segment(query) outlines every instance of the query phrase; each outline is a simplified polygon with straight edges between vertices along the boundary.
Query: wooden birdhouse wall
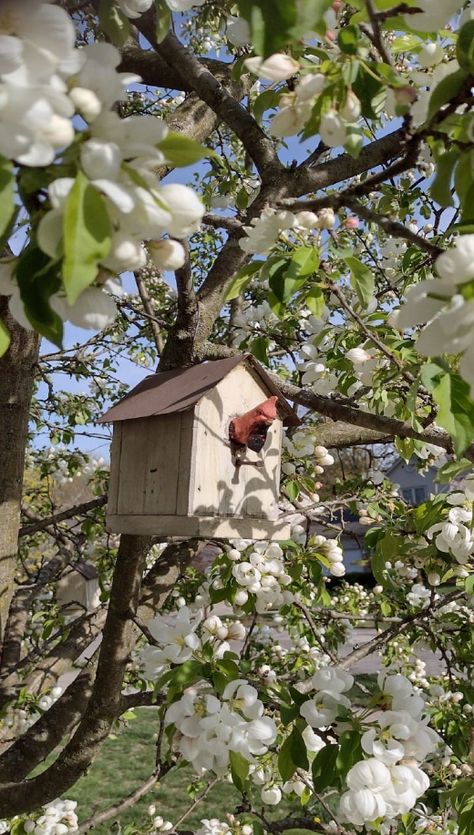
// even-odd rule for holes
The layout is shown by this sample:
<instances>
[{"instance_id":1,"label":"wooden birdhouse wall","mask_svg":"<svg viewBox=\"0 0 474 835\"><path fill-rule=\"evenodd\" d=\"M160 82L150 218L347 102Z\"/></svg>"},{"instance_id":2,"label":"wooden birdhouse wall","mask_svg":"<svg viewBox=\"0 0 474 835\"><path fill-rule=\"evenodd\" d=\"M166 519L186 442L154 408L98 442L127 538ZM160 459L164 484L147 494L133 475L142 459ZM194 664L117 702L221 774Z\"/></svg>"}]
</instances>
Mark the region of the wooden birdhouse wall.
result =
<instances>
[{"instance_id":1,"label":"wooden birdhouse wall","mask_svg":"<svg viewBox=\"0 0 474 835\"><path fill-rule=\"evenodd\" d=\"M115 417L111 457L111 468L106 527L112 532L174 536L206 536L263 539L287 539L291 528L285 519L277 520L282 436L282 415L287 415L289 410L285 408L269 429L264 447L260 453L245 450L244 460L261 464L257 467L245 462L236 467L228 437L230 420L258 406L273 393L256 371L248 363L240 362L228 370L211 385L202 382L202 395L196 380L194 404L182 411L135 417L129 411L125 418ZM171 404L189 396L189 389L173 382ZM200 374L207 374L204 366L199 369ZM157 399L158 406L165 401Z\"/></svg>"},{"instance_id":2,"label":"wooden birdhouse wall","mask_svg":"<svg viewBox=\"0 0 474 835\"><path fill-rule=\"evenodd\" d=\"M237 366L204 398L197 404L195 411L189 497L189 513L203 515L253 517L263 519L276 519L278 512L277 504L279 491L282 432L282 422L278 418L270 427L263 450L257 454L248 449L244 459L264 466L254 466L247 464L237 467L233 464L229 443L229 424L231 419L253 408L269 396L269 392L254 375L242 366Z\"/></svg>"},{"instance_id":3,"label":"wooden birdhouse wall","mask_svg":"<svg viewBox=\"0 0 474 835\"><path fill-rule=\"evenodd\" d=\"M185 515L188 511L189 473L192 448L193 410L186 412L117 422L114 427L111 455L111 468L108 507L108 515L135 515L142 516L153 515L174 516Z\"/></svg>"}]
</instances>

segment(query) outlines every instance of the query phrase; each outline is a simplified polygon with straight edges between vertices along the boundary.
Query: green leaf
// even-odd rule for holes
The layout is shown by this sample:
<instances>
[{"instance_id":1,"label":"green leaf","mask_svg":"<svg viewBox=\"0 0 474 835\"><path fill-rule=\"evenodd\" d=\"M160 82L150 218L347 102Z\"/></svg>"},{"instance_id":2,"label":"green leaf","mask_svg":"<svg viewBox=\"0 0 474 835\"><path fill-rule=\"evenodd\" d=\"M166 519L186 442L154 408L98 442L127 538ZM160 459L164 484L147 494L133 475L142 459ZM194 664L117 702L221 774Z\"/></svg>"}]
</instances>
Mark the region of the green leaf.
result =
<instances>
[{"instance_id":1,"label":"green leaf","mask_svg":"<svg viewBox=\"0 0 474 835\"><path fill-rule=\"evenodd\" d=\"M455 188L462 206L467 208L468 204L467 200L470 189L474 182L474 151L470 150L464 152L460 155L458 164L455 171L454 182Z\"/></svg>"},{"instance_id":2,"label":"green leaf","mask_svg":"<svg viewBox=\"0 0 474 835\"><path fill-rule=\"evenodd\" d=\"M175 132L169 132L164 140L159 143L158 147L165 155L168 163L176 167L183 167L194 163L205 157L213 156L217 156L214 151L203 146L194 140L189 138L182 134Z\"/></svg>"},{"instance_id":3,"label":"green leaf","mask_svg":"<svg viewBox=\"0 0 474 835\"><path fill-rule=\"evenodd\" d=\"M362 759L363 755L361 744L361 734L355 730L346 730L341 733L339 737L340 745L340 749L336 761L336 768L343 779L352 766L357 762Z\"/></svg>"},{"instance_id":4,"label":"green leaf","mask_svg":"<svg viewBox=\"0 0 474 835\"><path fill-rule=\"evenodd\" d=\"M327 787L336 783L338 778L336 764L339 751L339 746L335 744L328 744L318 752L312 764L312 770L313 782L315 791L319 792Z\"/></svg>"},{"instance_id":5,"label":"green leaf","mask_svg":"<svg viewBox=\"0 0 474 835\"><path fill-rule=\"evenodd\" d=\"M9 332L4 323L0 320L0 357L4 355L8 349L11 340Z\"/></svg>"},{"instance_id":6,"label":"green leaf","mask_svg":"<svg viewBox=\"0 0 474 835\"><path fill-rule=\"evenodd\" d=\"M262 364L267 365L269 364L267 351L269 346L269 340L265 337L260 336L253 339L252 340L249 345L251 352Z\"/></svg>"},{"instance_id":7,"label":"green leaf","mask_svg":"<svg viewBox=\"0 0 474 835\"><path fill-rule=\"evenodd\" d=\"M447 463L440 467L437 472L434 480L438 483L448 483L459 476L461 473L466 472L472 469L472 462L465 458Z\"/></svg>"},{"instance_id":8,"label":"green leaf","mask_svg":"<svg viewBox=\"0 0 474 835\"><path fill-rule=\"evenodd\" d=\"M297 768L301 768L307 770L309 766L306 747L301 733L297 727L294 727L290 734L284 742L280 750L278 758L278 769L283 780L289 780L292 776Z\"/></svg>"},{"instance_id":9,"label":"green leaf","mask_svg":"<svg viewBox=\"0 0 474 835\"><path fill-rule=\"evenodd\" d=\"M305 297L305 303L311 312L313 314L319 318L321 317L325 307L325 300L324 295L322 291L319 287L313 287Z\"/></svg>"},{"instance_id":10,"label":"green leaf","mask_svg":"<svg viewBox=\"0 0 474 835\"><path fill-rule=\"evenodd\" d=\"M459 32L457 41L456 50L457 59L460 67L470 73L474 72L474 20L470 20L464 24Z\"/></svg>"},{"instance_id":11,"label":"green leaf","mask_svg":"<svg viewBox=\"0 0 474 835\"><path fill-rule=\"evenodd\" d=\"M257 54L266 57L279 51L291 41L300 39L306 32L313 30L320 30L323 35L327 29L323 18L324 14L331 5L332 0L307 0L301 3L294 0L238 0L237 4L240 16L244 17L250 25L252 42Z\"/></svg>"},{"instance_id":12,"label":"green leaf","mask_svg":"<svg viewBox=\"0 0 474 835\"><path fill-rule=\"evenodd\" d=\"M357 26L351 24L339 30L337 41L341 51L346 54L353 55L357 54L358 48L359 30Z\"/></svg>"},{"instance_id":13,"label":"green leaf","mask_svg":"<svg viewBox=\"0 0 474 835\"><path fill-rule=\"evenodd\" d=\"M462 68L446 77L436 86L430 98L427 118L428 122L441 108L455 97L464 83L467 77L466 73Z\"/></svg>"},{"instance_id":14,"label":"green leaf","mask_svg":"<svg viewBox=\"0 0 474 835\"><path fill-rule=\"evenodd\" d=\"M474 402L470 397L470 391L469 386L458 374L446 372L438 363L426 363L421 369L421 378L424 385L431 393L438 407L437 424L446 430L452 438L456 454L461 455L474 438Z\"/></svg>"},{"instance_id":15,"label":"green leaf","mask_svg":"<svg viewBox=\"0 0 474 835\"><path fill-rule=\"evenodd\" d=\"M111 3L110 0L100 0L99 7L99 27L108 37L113 44L119 48L123 46L131 33L131 25L129 20L115 3Z\"/></svg>"},{"instance_id":16,"label":"green leaf","mask_svg":"<svg viewBox=\"0 0 474 835\"><path fill-rule=\"evenodd\" d=\"M430 189L431 197L444 208L455 205L453 199L451 192L451 185L454 168L459 157L459 152L456 148L439 155L436 160L436 177Z\"/></svg>"},{"instance_id":17,"label":"green leaf","mask_svg":"<svg viewBox=\"0 0 474 835\"><path fill-rule=\"evenodd\" d=\"M0 239L8 229L15 211L14 190L14 184L15 180L13 168L13 163L9 160L0 156Z\"/></svg>"},{"instance_id":18,"label":"green leaf","mask_svg":"<svg viewBox=\"0 0 474 835\"><path fill-rule=\"evenodd\" d=\"M285 489L289 499L293 501L297 499L299 495L299 489L298 485L296 481L292 480L287 483Z\"/></svg>"},{"instance_id":19,"label":"green leaf","mask_svg":"<svg viewBox=\"0 0 474 835\"><path fill-rule=\"evenodd\" d=\"M79 170L74 184L67 198L64 215L63 227L64 245L63 280L69 305L74 303L85 288L91 285L97 275L99 262L108 255L111 244L111 225L104 199L90 183L84 174Z\"/></svg>"},{"instance_id":20,"label":"green leaf","mask_svg":"<svg viewBox=\"0 0 474 835\"><path fill-rule=\"evenodd\" d=\"M60 289L61 285L60 269L58 263L54 262L32 242L22 253L16 265L15 273L26 315L35 329L59 347L62 347L63 323L61 319L52 309L49 304L49 298Z\"/></svg>"},{"instance_id":21,"label":"green leaf","mask_svg":"<svg viewBox=\"0 0 474 835\"><path fill-rule=\"evenodd\" d=\"M292 255L288 272L288 278L302 278L311 275L318 269L320 260L318 251L316 248L308 246L304 246L298 248Z\"/></svg>"},{"instance_id":22,"label":"green leaf","mask_svg":"<svg viewBox=\"0 0 474 835\"><path fill-rule=\"evenodd\" d=\"M282 94L281 91L276 91L271 89L267 89L257 96L253 104L253 112L255 119L259 122L261 122L263 116L266 111L277 106L280 98Z\"/></svg>"},{"instance_id":23,"label":"green leaf","mask_svg":"<svg viewBox=\"0 0 474 835\"><path fill-rule=\"evenodd\" d=\"M357 258L350 256L346 256L344 260L351 272L351 284L357 295L360 305L365 308L368 304L373 294L375 285L373 273L370 269Z\"/></svg>"},{"instance_id":24,"label":"green leaf","mask_svg":"<svg viewBox=\"0 0 474 835\"><path fill-rule=\"evenodd\" d=\"M249 768L249 762L239 753L234 751L230 751L229 756L232 780L237 789L243 793L245 791Z\"/></svg>"},{"instance_id":25,"label":"green leaf","mask_svg":"<svg viewBox=\"0 0 474 835\"><path fill-rule=\"evenodd\" d=\"M262 267L265 262L261 261L252 261L241 269L233 279L225 295L225 301L228 302L242 294L250 282L252 278Z\"/></svg>"},{"instance_id":26,"label":"green leaf","mask_svg":"<svg viewBox=\"0 0 474 835\"><path fill-rule=\"evenodd\" d=\"M170 10L166 4L160 0L155 0L155 34L157 42L161 43L167 35L171 28L172 24L172 15Z\"/></svg>"},{"instance_id":27,"label":"green leaf","mask_svg":"<svg viewBox=\"0 0 474 835\"><path fill-rule=\"evenodd\" d=\"M296 5L294 0L238 0L239 15L245 18L250 26L252 43L258 55L266 57L278 51L287 44L290 39L290 31L297 21Z\"/></svg>"}]
</instances>

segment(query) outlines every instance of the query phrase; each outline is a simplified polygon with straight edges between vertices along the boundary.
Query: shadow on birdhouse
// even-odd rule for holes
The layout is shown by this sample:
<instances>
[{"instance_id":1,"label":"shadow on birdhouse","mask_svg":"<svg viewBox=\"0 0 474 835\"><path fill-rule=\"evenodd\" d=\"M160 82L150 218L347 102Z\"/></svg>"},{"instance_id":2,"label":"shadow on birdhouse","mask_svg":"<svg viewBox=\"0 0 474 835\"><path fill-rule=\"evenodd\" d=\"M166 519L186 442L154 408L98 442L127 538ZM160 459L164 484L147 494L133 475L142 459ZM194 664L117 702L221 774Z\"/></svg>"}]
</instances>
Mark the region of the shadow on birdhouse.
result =
<instances>
[{"instance_id":1,"label":"shadow on birdhouse","mask_svg":"<svg viewBox=\"0 0 474 835\"><path fill-rule=\"evenodd\" d=\"M148 377L99 420L114 423L107 519L107 529L116 532L179 537L203 536L218 538L287 539L291 529L286 521L278 519L278 504L283 424L298 425L299 419L270 377L251 355L241 355L227 359L203 363L190 368L154 374Z\"/></svg>"}]
</instances>

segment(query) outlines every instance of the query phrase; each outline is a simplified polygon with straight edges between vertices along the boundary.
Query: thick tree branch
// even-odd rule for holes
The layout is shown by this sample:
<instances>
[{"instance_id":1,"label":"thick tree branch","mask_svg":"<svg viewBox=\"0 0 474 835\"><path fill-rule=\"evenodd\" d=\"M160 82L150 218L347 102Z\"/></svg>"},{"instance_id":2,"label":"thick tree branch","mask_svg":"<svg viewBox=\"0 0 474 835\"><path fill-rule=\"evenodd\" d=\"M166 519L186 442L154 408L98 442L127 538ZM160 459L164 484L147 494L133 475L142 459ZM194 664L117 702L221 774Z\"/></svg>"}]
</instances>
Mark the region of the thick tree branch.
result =
<instances>
[{"instance_id":1,"label":"thick tree branch","mask_svg":"<svg viewBox=\"0 0 474 835\"><path fill-rule=\"evenodd\" d=\"M274 143L266 135L248 111L226 89L216 76L199 60L190 53L180 42L173 33L169 33L161 43L157 44L150 29L148 15L144 15L137 23L138 27L151 41L158 55L185 76L193 89L208 106L232 129L241 141L253 161L263 180L275 179L284 169L276 154Z\"/></svg>"}]
</instances>

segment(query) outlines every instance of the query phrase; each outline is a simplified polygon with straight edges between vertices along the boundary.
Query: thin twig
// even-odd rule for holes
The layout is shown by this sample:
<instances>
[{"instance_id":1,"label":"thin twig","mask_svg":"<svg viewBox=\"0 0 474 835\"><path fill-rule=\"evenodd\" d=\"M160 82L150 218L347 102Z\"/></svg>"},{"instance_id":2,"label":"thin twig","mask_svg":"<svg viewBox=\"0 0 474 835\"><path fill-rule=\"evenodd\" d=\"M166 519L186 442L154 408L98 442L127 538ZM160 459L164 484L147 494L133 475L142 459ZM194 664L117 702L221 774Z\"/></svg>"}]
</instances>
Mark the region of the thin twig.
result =
<instances>
[{"instance_id":1,"label":"thin twig","mask_svg":"<svg viewBox=\"0 0 474 835\"><path fill-rule=\"evenodd\" d=\"M294 601L293 605L302 611L313 635L314 639L322 651L329 656L331 660L334 664L338 664L339 662L338 658L327 648L321 638L319 637L316 626L309 611L305 605L299 601Z\"/></svg>"},{"instance_id":2,"label":"thin twig","mask_svg":"<svg viewBox=\"0 0 474 835\"><path fill-rule=\"evenodd\" d=\"M160 326L156 318L152 300L149 294L147 286L142 275L138 270L134 274L139 294L145 311L150 322L150 326L152 330L155 343L158 353L161 354L164 346L164 340Z\"/></svg>"},{"instance_id":3,"label":"thin twig","mask_svg":"<svg viewBox=\"0 0 474 835\"><path fill-rule=\"evenodd\" d=\"M176 831L180 825L193 811L208 794L217 783L220 782L220 778L216 777L211 781L198 798L196 798L193 802L177 820L174 825L174 830Z\"/></svg>"}]
</instances>

